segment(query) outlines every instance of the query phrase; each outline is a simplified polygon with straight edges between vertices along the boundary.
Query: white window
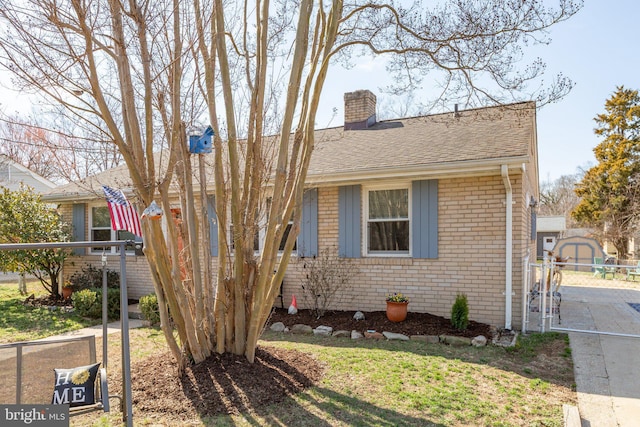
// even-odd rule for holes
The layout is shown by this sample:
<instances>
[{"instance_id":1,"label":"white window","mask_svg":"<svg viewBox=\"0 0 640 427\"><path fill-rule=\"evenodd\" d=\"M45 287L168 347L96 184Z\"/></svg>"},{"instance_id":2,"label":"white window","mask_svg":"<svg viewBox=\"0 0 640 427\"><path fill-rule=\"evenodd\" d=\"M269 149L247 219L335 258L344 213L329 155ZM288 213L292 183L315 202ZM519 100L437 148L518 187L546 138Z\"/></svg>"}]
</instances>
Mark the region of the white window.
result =
<instances>
[{"instance_id":1,"label":"white window","mask_svg":"<svg viewBox=\"0 0 640 427\"><path fill-rule=\"evenodd\" d=\"M286 226L282 239L279 246L279 250L280 252L284 251L287 240L292 228L293 224L293 220L290 220ZM297 239L294 243L293 249L292 250L292 254L296 254L297 252Z\"/></svg>"},{"instance_id":2,"label":"white window","mask_svg":"<svg viewBox=\"0 0 640 427\"><path fill-rule=\"evenodd\" d=\"M365 227L366 249L368 255L410 255L410 196L409 185L380 188L370 188L365 191Z\"/></svg>"},{"instance_id":3,"label":"white window","mask_svg":"<svg viewBox=\"0 0 640 427\"><path fill-rule=\"evenodd\" d=\"M122 230L118 231L111 230L111 222L109 210L107 206L91 206L89 215L90 241L100 242L101 241L128 240L135 240L136 236L131 232ZM90 249L91 254L102 254L104 250L108 254L115 254L119 252L119 247L107 247L95 246ZM135 254L135 246L132 244L126 246L126 254Z\"/></svg>"},{"instance_id":4,"label":"white window","mask_svg":"<svg viewBox=\"0 0 640 427\"><path fill-rule=\"evenodd\" d=\"M285 246L289 235L293 226L293 212L292 217L288 222L285 228L281 241L280 240L278 251L280 252L284 251ZM267 198L266 209L267 214L265 222L266 220L268 223L268 215L270 211L271 201L272 203L272 197ZM292 249L292 255L297 254L297 238ZM264 240L264 236L261 236L260 242Z\"/></svg>"},{"instance_id":5,"label":"white window","mask_svg":"<svg viewBox=\"0 0 640 427\"><path fill-rule=\"evenodd\" d=\"M255 253L259 252L261 248L260 242L263 241L264 236L262 236L262 228L258 226L254 233L253 248ZM231 224L229 230L229 240L232 251L235 251L234 230L234 226L235 225Z\"/></svg>"}]
</instances>

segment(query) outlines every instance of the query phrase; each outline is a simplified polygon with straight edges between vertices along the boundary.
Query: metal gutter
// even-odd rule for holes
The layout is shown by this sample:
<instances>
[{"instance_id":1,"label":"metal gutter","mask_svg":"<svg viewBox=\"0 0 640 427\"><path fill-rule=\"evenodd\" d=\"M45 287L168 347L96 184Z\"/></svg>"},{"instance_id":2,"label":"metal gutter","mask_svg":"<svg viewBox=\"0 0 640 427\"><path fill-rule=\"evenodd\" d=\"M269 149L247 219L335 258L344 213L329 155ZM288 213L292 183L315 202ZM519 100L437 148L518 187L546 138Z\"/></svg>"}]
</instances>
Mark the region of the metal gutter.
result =
<instances>
[{"instance_id":1,"label":"metal gutter","mask_svg":"<svg viewBox=\"0 0 640 427\"><path fill-rule=\"evenodd\" d=\"M501 165L501 173L506 192L506 238L505 271L505 329L511 330L512 325L511 317L512 319L512 266L513 252L512 248L513 240L513 222L512 217L513 205L512 207L513 199L512 188L508 173L508 165Z\"/></svg>"}]
</instances>

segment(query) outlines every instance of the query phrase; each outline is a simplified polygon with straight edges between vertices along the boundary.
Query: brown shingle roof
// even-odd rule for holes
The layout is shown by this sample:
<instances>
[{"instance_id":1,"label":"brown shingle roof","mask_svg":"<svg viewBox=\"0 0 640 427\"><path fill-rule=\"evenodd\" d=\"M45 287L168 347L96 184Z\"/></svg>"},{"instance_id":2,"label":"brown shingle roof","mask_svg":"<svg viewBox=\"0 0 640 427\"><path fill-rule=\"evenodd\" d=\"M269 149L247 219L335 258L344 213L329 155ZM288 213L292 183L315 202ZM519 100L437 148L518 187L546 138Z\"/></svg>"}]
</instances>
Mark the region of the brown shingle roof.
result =
<instances>
[{"instance_id":1,"label":"brown shingle roof","mask_svg":"<svg viewBox=\"0 0 640 427\"><path fill-rule=\"evenodd\" d=\"M342 127L316 130L316 143L308 174L308 183L327 184L383 176L410 176L448 174L473 170L477 173L479 165L498 174L500 164L508 163L512 165L532 162L531 155L536 150L535 103L529 102L496 107L481 108L450 113L383 121L377 123L368 129L344 131ZM57 187L44 198L51 200L67 199L73 195L83 195L87 198L102 197L100 185L104 184L123 188L127 188L128 174L125 166L120 166L79 182Z\"/></svg>"},{"instance_id":2,"label":"brown shingle roof","mask_svg":"<svg viewBox=\"0 0 640 427\"><path fill-rule=\"evenodd\" d=\"M380 122L366 130L355 130L345 131L340 128L317 131L316 147L310 165L309 176L362 171L369 171L414 168L426 168L437 165L494 160L499 163L503 158L527 157L535 136L535 107L533 103L522 103L508 106L460 111L457 116L451 113Z\"/></svg>"}]
</instances>

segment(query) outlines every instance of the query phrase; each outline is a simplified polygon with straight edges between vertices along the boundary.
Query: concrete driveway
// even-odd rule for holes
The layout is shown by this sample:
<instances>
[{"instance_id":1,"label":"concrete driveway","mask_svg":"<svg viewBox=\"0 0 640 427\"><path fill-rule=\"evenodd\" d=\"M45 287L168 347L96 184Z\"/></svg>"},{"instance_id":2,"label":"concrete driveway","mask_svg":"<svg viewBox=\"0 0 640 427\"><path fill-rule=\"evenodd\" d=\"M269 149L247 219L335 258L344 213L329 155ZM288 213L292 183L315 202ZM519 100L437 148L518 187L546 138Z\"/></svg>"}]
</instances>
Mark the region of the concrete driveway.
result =
<instances>
[{"instance_id":1,"label":"concrete driveway","mask_svg":"<svg viewBox=\"0 0 640 427\"><path fill-rule=\"evenodd\" d=\"M617 280L611 280L603 284L584 286L562 286L562 323L553 325L562 328L594 331L598 333L569 332L578 397L578 405L583 427L640 426L640 313L628 303L636 303L640 305L640 283L636 284Z\"/></svg>"}]
</instances>

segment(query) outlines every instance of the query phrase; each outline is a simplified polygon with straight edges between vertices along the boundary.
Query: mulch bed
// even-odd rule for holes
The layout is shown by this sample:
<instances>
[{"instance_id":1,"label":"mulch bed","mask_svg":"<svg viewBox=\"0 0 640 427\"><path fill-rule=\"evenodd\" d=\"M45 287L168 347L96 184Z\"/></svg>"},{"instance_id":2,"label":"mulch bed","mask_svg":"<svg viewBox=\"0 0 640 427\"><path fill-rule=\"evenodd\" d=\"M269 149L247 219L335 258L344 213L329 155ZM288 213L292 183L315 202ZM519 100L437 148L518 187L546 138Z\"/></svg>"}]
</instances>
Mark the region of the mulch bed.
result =
<instances>
[{"instance_id":1,"label":"mulch bed","mask_svg":"<svg viewBox=\"0 0 640 427\"><path fill-rule=\"evenodd\" d=\"M353 317L356 311L334 311L328 312L318 320L310 310L300 310L296 315L289 315L287 309L276 308L268 321L268 325L278 322L282 322L288 327L297 324L304 324L315 328L322 325L331 326L334 331L339 330L355 331L362 332L368 330L374 330L378 332L386 332L400 333L408 336L415 335L451 335L472 338L482 334L488 339L492 338L491 326L471 320L466 330L460 331L453 328L449 319L427 313L420 313L408 312L406 320L398 323L391 322L387 319L385 311L364 312L365 320L356 321Z\"/></svg>"},{"instance_id":2,"label":"mulch bed","mask_svg":"<svg viewBox=\"0 0 640 427\"><path fill-rule=\"evenodd\" d=\"M24 305L36 307L71 307L72 303L70 298L65 299L60 296L48 295L36 297L34 294L30 294L23 302Z\"/></svg>"},{"instance_id":3,"label":"mulch bed","mask_svg":"<svg viewBox=\"0 0 640 427\"><path fill-rule=\"evenodd\" d=\"M215 354L200 364L186 367L182 376L177 380L177 368L170 353L157 354L131 366L131 376L133 404L136 413L146 418L159 418L185 421L207 416L245 412L264 405L281 402L285 397L299 392L321 380L325 368L316 360L310 356L301 352L269 347L259 347L256 352L255 362L251 365L245 357L228 354ZM113 390L119 390L121 386L120 378L113 378Z\"/></svg>"}]
</instances>

